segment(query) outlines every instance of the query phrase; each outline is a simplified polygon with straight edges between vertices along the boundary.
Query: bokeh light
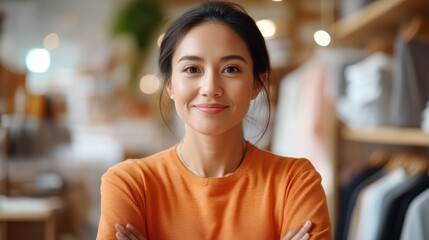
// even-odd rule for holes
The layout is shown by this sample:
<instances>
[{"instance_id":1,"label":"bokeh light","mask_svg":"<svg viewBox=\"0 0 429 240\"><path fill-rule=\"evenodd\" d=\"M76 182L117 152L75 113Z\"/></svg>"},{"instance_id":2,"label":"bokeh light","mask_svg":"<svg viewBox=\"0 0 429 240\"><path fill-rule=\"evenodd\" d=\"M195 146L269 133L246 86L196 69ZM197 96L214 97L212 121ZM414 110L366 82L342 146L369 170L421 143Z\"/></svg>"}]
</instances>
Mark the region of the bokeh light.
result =
<instances>
[{"instance_id":1,"label":"bokeh light","mask_svg":"<svg viewBox=\"0 0 429 240\"><path fill-rule=\"evenodd\" d=\"M273 36L276 32L276 27L275 23L271 20L267 19L262 19L264 20L260 20L256 23L261 32L264 37L265 38L269 38Z\"/></svg>"},{"instance_id":2,"label":"bokeh light","mask_svg":"<svg viewBox=\"0 0 429 240\"><path fill-rule=\"evenodd\" d=\"M331 41L331 39L330 34L323 30L319 30L315 32L314 37L315 42L319 45L324 47L329 45Z\"/></svg>"},{"instance_id":3,"label":"bokeh light","mask_svg":"<svg viewBox=\"0 0 429 240\"><path fill-rule=\"evenodd\" d=\"M160 82L157 76L152 74L150 74L142 77L140 81L140 89L143 93L148 94L154 94L160 87Z\"/></svg>"},{"instance_id":4,"label":"bokeh light","mask_svg":"<svg viewBox=\"0 0 429 240\"><path fill-rule=\"evenodd\" d=\"M35 49L31 49L26 56L26 64L27 68L30 72L41 73L45 72L49 69L51 60L49 51L43 48L39 48Z\"/></svg>"}]
</instances>

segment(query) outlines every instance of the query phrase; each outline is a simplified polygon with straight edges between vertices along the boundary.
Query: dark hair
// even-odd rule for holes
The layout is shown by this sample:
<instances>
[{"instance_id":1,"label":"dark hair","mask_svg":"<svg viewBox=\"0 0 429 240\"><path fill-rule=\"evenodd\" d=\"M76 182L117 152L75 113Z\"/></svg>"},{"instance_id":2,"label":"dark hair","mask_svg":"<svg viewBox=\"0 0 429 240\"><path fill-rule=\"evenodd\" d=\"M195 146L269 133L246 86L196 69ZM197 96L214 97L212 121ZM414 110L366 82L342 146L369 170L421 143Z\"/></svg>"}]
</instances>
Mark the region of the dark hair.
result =
<instances>
[{"instance_id":1,"label":"dark hair","mask_svg":"<svg viewBox=\"0 0 429 240\"><path fill-rule=\"evenodd\" d=\"M193 28L207 22L216 22L224 24L228 26L236 32L246 43L253 61L253 73L255 82L262 90L268 103L268 118L260 139L267 130L270 118L270 111L271 109L268 88L270 66L269 57L264 39L254 20L248 14L243 7L235 3L223 1L207 1L187 11L171 24L164 36L160 48L160 52L158 64L162 83L162 89L159 103L161 111L161 115L163 116L161 103L164 90L166 86L171 79L172 71L172 59L177 47L189 31ZM261 74L267 74L266 83L261 78Z\"/></svg>"}]
</instances>

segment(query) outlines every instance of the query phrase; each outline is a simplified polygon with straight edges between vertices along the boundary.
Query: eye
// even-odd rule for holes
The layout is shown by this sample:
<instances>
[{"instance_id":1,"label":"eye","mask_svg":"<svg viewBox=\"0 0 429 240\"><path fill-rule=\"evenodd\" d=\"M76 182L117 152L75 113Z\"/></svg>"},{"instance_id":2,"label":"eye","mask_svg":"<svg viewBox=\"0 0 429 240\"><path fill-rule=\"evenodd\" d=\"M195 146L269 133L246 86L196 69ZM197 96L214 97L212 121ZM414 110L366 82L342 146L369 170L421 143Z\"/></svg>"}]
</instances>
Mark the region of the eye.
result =
<instances>
[{"instance_id":1,"label":"eye","mask_svg":"<svg viewBox=\"0 0 429 240\"><path fill-rule=\"evenodd\" d=\"M190 67L186 67L183 71L187 73L193 74L194 73L198 73L199 71L199 69L195 67L191 66Z\"/></svg>"},{"instance_id":2,"label":"eye","mask_svg":"<svg viewBox=\"0 0 429 240\"><path fill-rule=\"evenodd\" d=\"M240 72L240 69L234 66L230 66L226 67L223 71L225 73L236 73Z\"/></svg>"}]
</instances>

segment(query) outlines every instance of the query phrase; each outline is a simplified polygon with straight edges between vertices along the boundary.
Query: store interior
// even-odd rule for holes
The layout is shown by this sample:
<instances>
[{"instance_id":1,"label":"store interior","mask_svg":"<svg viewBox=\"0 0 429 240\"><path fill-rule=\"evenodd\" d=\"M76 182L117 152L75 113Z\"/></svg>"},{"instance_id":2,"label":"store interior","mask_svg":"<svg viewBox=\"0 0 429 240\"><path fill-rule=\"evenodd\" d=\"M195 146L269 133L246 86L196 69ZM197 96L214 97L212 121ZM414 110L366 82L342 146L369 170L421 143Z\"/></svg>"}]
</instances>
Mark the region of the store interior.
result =
<instances>
[{"instance_id":1,"label":"store interior","mask_svg":"<svg viewBox=\"0 0 429 240\"><path fill-rule=\"evenodd\" d=\"M142 158L172 146L180 140L183 128L172 106L162 93L157 75L157 58L159 42L168 24L186 10L201 1L187 0L72 0L1 0L0 5L0 240L42 239L49 240L95 240L100 212L100 186L102 174L114 165L130 158ZM268 130L257 143L259 147L284 156L308 158L322 177L322 184L328 200L333 239L429 239L429 111L429 1L423 0L235 0L254 18L265 38L272 68L270 78L271 120ZM245 125L246 138L251 142L259 138L260 129ZM252 118L263 122L267 115L249 111ZM267 107L256 98L255 105ZM160 104L164 112L160 114Z\"/></svg>"}]
</instances>

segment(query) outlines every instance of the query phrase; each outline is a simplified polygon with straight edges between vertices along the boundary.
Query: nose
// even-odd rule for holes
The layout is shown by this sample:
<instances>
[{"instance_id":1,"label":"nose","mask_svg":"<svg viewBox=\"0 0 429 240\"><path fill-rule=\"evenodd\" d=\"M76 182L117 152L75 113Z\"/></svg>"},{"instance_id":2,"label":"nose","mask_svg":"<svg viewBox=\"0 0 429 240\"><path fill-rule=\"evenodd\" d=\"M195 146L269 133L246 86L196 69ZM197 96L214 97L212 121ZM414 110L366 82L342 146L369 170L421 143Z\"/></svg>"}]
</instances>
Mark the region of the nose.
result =
<instances>
[{"instance_id":1,"label":"nose","mask_svg":"<svg viewBox=\"0 0 429 240\"><path fill-rule=\"evenodd\" d=\"M216 73L207 72L203 77L201 81L201 93L203 96L210 97L218 97L223 95L223 88L222 88L219 76L218 77Z\"/></svg>"}]
</instances>

